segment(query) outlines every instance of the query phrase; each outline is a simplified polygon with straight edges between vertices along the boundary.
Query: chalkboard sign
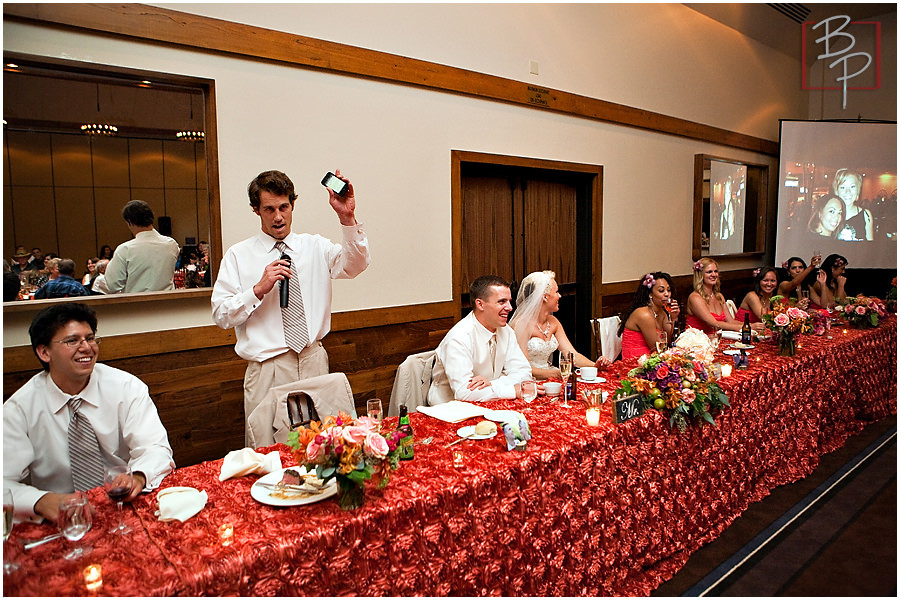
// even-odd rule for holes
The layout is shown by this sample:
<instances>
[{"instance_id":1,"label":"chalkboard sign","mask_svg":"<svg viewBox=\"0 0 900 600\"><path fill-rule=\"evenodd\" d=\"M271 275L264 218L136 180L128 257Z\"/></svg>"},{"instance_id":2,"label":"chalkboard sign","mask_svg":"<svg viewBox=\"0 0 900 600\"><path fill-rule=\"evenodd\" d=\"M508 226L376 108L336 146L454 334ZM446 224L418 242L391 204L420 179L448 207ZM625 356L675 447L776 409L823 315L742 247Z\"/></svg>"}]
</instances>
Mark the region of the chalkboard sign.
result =
<instances>
[{"instance_id":1,"label":"chalkboard sign","mask_svg":"<svg viewBox=\"0 0 900 600\"><path fill-rule=\"evenodd\" d=\"M615 424L623 423L628 420L642 415L644 411L644 403L640 394L629 395L614 400L612 412L613 420Z\"/></svg>"}]
</instances>

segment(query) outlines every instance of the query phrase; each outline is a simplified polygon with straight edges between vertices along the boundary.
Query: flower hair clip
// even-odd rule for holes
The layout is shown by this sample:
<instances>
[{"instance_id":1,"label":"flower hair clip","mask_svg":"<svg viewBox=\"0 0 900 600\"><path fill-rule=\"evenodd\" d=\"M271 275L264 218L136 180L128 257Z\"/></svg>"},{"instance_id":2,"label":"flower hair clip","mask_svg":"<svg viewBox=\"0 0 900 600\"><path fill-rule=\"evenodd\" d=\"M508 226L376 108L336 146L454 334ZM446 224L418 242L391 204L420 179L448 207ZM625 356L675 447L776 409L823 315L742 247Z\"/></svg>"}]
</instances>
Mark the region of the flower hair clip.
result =
<instances>
[{"instance_id":1,"label":"flower hair clip","mask_svg":"<svg viewBox=\"0 0 900 600\"><path fill-rule=\"evenodd\" d=\"M848 263L846 263L840 258L836 258L834 262L834 266L837 267L845 266Z\"/></svg>"},{"instance_id":2,"label":"flower hair clip","mask_svg":"<svg viewBox=\"0 0 900 600\"><path fill-rule=\"evenodd\" d=\"M781 265L782 268L784 269L788 269L789 265L788 261L783 261Z\"/></svg>"},{"instance_id":3,"label":"flower hair clip","mask_svg":"<svg viewBox=\"0 0 900 600\"><path fill-rule=\"evenodd\" d=\"M699 259L693 263L693 270L696 271L701 271L702 269L702 264L701 259Z\"/></svg>"},{"instance_id":4,"label":"flower hair clip","mask_svg":"<svg viewBox=\"0 0 900 600\"><path fill-rule=\"evenodd\" d=\"M656 281L652 274L653 273L647 273L644 277L642 281L642 285L646 286L648 288L652 288Z\"/></svg>"},{"instance_id":5,"label":"flower hair clip","mask_svg":"<svg viewBox=\"0 0 900 600\"><path fill-rule=\"evenodd\" d=\"M753 275L754 277L758 277L761 271L761 268L757 268L753 270Z\"/></svg>"}]
</instances>

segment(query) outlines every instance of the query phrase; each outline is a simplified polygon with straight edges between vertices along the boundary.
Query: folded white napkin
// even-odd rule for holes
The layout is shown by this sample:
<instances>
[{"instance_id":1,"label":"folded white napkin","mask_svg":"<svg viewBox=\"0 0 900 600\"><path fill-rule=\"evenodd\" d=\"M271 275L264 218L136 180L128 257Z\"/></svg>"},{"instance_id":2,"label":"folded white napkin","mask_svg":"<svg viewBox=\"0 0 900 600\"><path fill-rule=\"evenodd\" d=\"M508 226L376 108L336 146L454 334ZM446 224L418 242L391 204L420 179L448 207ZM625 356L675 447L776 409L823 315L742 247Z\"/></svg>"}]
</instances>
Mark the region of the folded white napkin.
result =
<instances>
[{"instance_id":1,"label":"folded white napkin","mask_svg":"<svg viewBox=\"0 0 900 600\"><path fill-rule=\"evenodd\" d=\"M722 339L735 341L739 341L741 338L741 332L737 331L722 331Z\"/></svg>"},{"instance_id":2,"label":"folded white napkin","mask_svg":"<svg viewBox=\"0 0 900 600\"><path fill-rule=\"evenodd\" d=\"M170 487L160 491L157 496L159 504L158 516L159 520L165 522L177 520L183 522L196 514L205 507L208 499L207 493L190 487Z\"/></svg>"},{"instance_id":3,"label":"folded white napkin","mask_svg":"<svg viewBox=\"0 0 900 600\"><path fill-rule=\"evenodd\" d=\"M282 468L279 451L275 451L265 455L256 452L250 448L245 448L229 452L224 459L218 480L223 481L229 478L247 475L252 473L264 475Z\"/></svg>"},{"instance_id":4,"label":"folded white napkin","mask_svg":"<svg viewBox=\"0 0 900 600\"><path fill-rule=\"evenodd\" d=\"M462 421L475 416L483 416L489 409L482 406L466 402L455 400L433 406L419 406L417 410L421 413L425 414L445 422L454 423Z\"/></svg>"}]
</instances>

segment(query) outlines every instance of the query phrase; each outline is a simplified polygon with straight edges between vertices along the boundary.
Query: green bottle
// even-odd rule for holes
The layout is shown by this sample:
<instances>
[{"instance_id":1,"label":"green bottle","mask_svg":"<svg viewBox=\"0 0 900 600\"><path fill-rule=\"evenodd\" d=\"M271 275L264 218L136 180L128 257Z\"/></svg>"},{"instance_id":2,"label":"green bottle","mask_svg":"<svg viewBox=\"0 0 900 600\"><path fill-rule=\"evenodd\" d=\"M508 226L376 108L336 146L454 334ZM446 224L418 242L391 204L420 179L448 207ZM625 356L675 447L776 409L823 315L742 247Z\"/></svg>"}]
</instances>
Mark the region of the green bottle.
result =
<instances>
[{"instance_id":1,"label":"green bottle","mask_svg":"<svg viewBox=\"0 0 900 600\"><path fill-rule=\"evenodd\" d=\"M413 430L411 426L406 405L401 405L400 410L399 425L398 429L403 435L399 441L400 447L400 452L399 456L401 460L410 460L414 458L414 437Z\"/></svg>"}]
</instances>

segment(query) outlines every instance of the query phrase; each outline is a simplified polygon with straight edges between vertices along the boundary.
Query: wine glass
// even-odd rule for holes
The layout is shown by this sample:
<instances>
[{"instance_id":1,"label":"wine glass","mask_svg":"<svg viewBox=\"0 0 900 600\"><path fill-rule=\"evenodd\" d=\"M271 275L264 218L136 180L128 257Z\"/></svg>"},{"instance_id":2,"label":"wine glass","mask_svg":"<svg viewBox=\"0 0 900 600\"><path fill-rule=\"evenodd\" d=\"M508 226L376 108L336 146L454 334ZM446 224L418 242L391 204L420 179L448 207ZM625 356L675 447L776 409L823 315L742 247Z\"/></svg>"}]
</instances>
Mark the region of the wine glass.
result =
<instances>
[{"instance_id":1,"label":"wine glass","mask_svg":"<svg viewBox=\"0 0 900 600\"><path fill-rule=\"evenodd\" d=\"M668 345L667 335L665 331L660 331L658 339L656 345L657 353L661 354L667 349Z\"/></svg>"},{"instance_id":2,"label":"wine glass","mask_svg":"<svg viewBox=\"0 0 900 600\"><path fill-rule=\"evenodd\" d=\"M567 387L568 380L571 375L573 367L573 358L572 356L560 353L559 367L562 377L562 388L561 392L563 396L563 403L559 406L569 409Z\"/></svg>"},{"instance_id":3,"label":"wine glass","mask_svg":"<svg viewBox=\"0 0 900 600\"><path fill-rule=\"evenodd\" d=\"M720 330L716 329L717 330L708 334L709 344L713 352L717 352L721 338Z\"/></svg>"},{"instance_id":4,"label":"wine glass","mask_svg":"<svg viewBox=\"0 0 900 600\"><path fill-rule=\"evenodd\" d=\"M86 495L82 492L77 492L73 496L59 503L58 526L60 533L71 542L76 542L82 539L91 528L92 524L91 506ZM76 545L63 557L67 560L75 560L91 551L90 547Z\"/></svg>"},{"instance_id":5,"label":"wine glass","mask_svg":"<svg viewBox=\"0 0 900 600\"><path fill-rule=\"evenodd\" d=\"M525 402L529 404L536 399L537 395L537 383L532 380L526 380L521 382L521 391L522 397Z\"/></svg>"},{"instance_id":6,"label":"wine glass","mask_svg":"<svg viewBox=\"0 0 900 600\"><path fill-rule=\"evenodd\" d=\"M4 488L3 493L3 516L4 522L3 537L4 543L8 540L12 529L13 523L14 506L11 489ZM8 552L4 552L4 573L9 574L17 570L20 565L12 560L7 561Z\"/></svg>"},{"instance_id":7,"label":"wine glass","mask_svg":"<svg viewBox=\"0 0 900 600\"><path fill-rule=\"evenodd\" d=\"M377 420L380 428L383 418L383 408L381 400L377 398L367 400L367 415L371 418Z\"/></svg>"},{"instance_id":8,"label":"wine glass","mask_svg":"<svg viewBox=\"0 0 900 600\"><path fill-rule=\"evenodd\" d=\"M122 535L131 532L131 528L124 521L122 512L124 499L131 493L134 479L131 469L128 465L113 465L106 468L104 479L104 488L109 498L117 504L117 513L119 517L119 522L108 532Z\"/></svg>"}]
</instances>

